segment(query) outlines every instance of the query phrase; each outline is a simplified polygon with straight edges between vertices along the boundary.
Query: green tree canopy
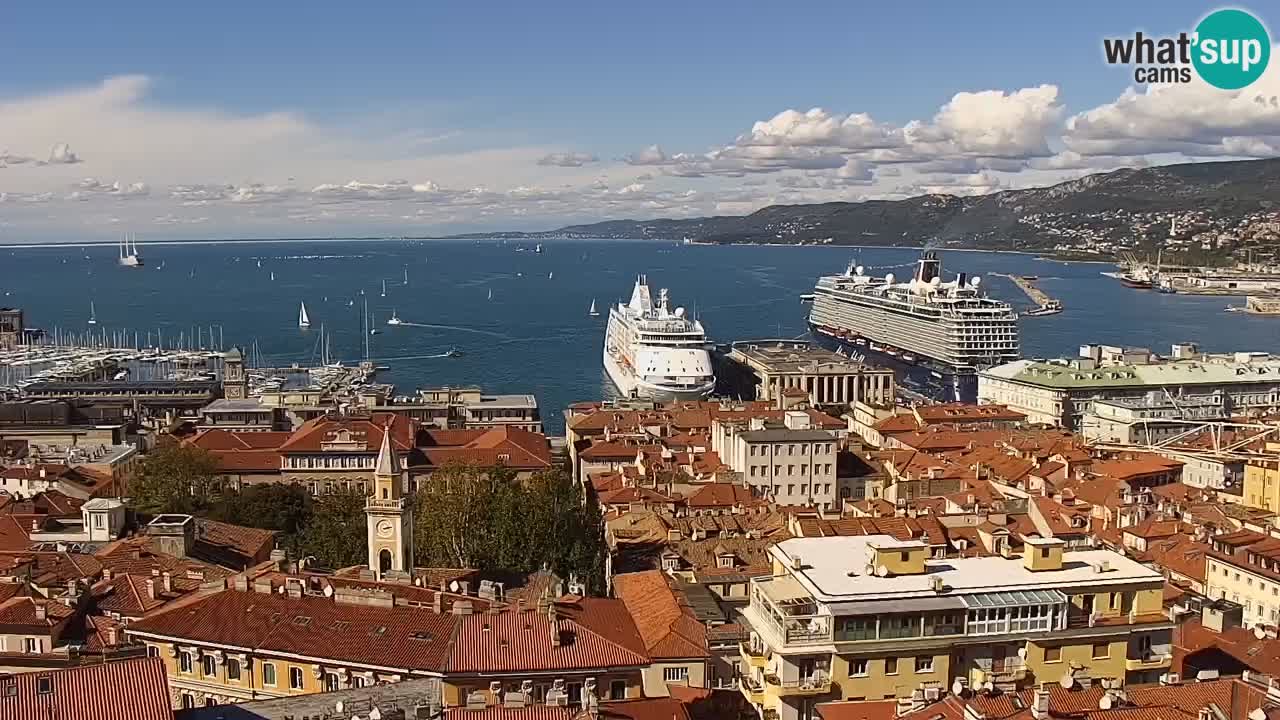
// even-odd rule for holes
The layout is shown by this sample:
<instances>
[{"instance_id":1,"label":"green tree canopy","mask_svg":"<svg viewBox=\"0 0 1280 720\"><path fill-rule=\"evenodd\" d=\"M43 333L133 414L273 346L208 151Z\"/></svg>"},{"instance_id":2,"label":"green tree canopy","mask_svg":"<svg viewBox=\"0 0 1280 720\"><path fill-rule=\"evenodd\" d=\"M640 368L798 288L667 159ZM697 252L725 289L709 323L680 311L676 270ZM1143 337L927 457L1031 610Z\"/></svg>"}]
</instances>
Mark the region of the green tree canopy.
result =
<instances>
[{"instance_id":1,"label":"green tree canopy","mask_svg":"<svg viewBox=\"0 0 1280 720\"><path fill-rule=\"evenodd\" d=\"M146 513L197 513L203 511L217 494L217 461L209 452L193 446L172 443L164 444L148 453L142 460L140 469L130 481L129 492L137 509Z\"/></svg>"},{"instance_id":2,"label":"green tree canopy","mask_svg":"<svg viewBox=\"0 0 1280 720\"><path fill-rule=\"evenodd\" d=\"M415 561L419 566L466 567L482 570L533 572L545 566L562 576L576 575L596 591L603 590L605 550L601 513L594 502L584 503L582 494L567 474L559 470L544 471L521 483L506 469L454 466L437 471L415 496Z\"/></svg>"},{"instance_id":3,"label":"green tree canopy","mask_svg":"<svg viewBox=\"0 0 1280 720\"><path fill-rule=\"evenodd\" d=\"M297 537L297 554L314 556L320 565L331 568L338 568L364 564L367 560L366 540L367 534L365 507L367 495L357 489L345 488L335 492L320 496L314 500L309 522Z\"/></svg>"}]
</instances>

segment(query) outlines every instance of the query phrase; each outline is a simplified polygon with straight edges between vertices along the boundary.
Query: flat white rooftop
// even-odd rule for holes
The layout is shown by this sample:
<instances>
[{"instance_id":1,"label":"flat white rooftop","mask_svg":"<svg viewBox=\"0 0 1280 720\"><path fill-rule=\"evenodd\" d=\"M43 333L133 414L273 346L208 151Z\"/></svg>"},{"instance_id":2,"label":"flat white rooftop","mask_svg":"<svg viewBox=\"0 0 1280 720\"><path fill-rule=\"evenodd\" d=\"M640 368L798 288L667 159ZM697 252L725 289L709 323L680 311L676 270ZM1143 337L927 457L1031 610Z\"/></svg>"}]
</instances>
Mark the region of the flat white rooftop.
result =
<instances>
[{"instance_id":1,"label":"flat white rooftop","mask_svg":"<svg viewBox=\"0 0 1280 720\"><path fill-rule=\"evenodd\" d=\"M1062 589L1074 586L1120 585L1162 581L1161 574L1109 549L1064 552L1062 570L1033 571L1026 569L1021 556L937 559L926 560L924 574L881 577L868 571L869 545L890 546L897 541L886 535L788 539L770 548L771 555L790 569L795 555L800 557L802 569L790 571L818 602L833 602L912 597L936 597L941 595L933 589L932 578L941 577L946 589L942 595L958 595L1009 590ZM1094 565L1106 562L1107 571L1096 572Z\"/></svg>"}]
</instances>

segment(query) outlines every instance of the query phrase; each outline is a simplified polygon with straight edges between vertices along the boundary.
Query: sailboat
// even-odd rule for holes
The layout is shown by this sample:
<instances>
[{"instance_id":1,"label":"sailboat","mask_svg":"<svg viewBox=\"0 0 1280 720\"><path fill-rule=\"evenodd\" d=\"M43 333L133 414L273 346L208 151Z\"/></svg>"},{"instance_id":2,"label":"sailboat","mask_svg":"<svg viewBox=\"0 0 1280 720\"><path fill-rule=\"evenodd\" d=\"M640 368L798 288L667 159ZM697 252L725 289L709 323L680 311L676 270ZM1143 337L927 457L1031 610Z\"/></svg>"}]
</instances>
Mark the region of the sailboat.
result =
<instances>
[{"instance_id":1,"label":"sailboat","mask_svg":"<svg viewBox=\"0 0 1280 720\"><path fill-rule=\"evenodd\" d=\"M596 306L596 302L593 298L589 310L589 316L594 317L598 317L600 314Z\"/></svg>"},{"instance_id":2,"label":"sailboat","mask_svg":"<svg viewBox=\"0 0 1280 720\"><path fill-rule=\"evenodd\" d=\"M395 310L393 308L393 312L387 321L387 324L390 325L395 326L403 324L403 322L397 315Z\"/></svg>"},{"instance_id":3,"label":"sailboat","mask_svg":"<svg viewBox=\"0 0 1280 720\"><path fill-rule=\"evenodd\" d=\"M403 286L408 286L409 282L407 264L404 268Z\"/></svg>"},{"instance_id":4,"label":"sailboat","mask_svg":"<svg viewBox=\"0 0 1280 720\"><path fill-rule=\"evenodd\" d=\"M300 305L298 324L300 328L305 329L310 327L311 324L304 301Z\"/></svg>"},{"instance_id":5,"label":"sailboat","mask_svg":"<svg viewBox=\"0 0 1280 720\"><path fill-rule=\"evenodd\" d=\"M270 275L270 279L271 281L275 281L275 278L274 271L271 271Z\"/></svg>"},{"instance_id":6,"label":"sailboat","mask_svg":"<svg viewBox=\"0 0 1280 720\"><path fill-rule=\"evenodd\" d=\"M493 293L491 287L488 291L488 295L487 299L491 301L493 298Z\"/></svg>"},{"instance_id":7,"label":"sailboat","mask_svg":"<svg viewBox=\"0 0 1280 720\"><path fill-rule=\"evenodd\" d=\"M132 245L130 245L130 235L126 234L121 240L119 248L119 265L126 267L142 267L144 264L136 245L136 237L132 241Z\"/></svg>"},{"instance_id":8,"label":"sailboat","mask_svg":"<svg viewBox=\"0 0 1280 720\"><path fill-rule=\"evenodd\" d=\"M386 283L385 278L382 282L381 298L382 297L386 298Z\"/></svg>"},{"instance_id":9,"label":"sailboat","mask_svg":"<svg viewBox=\"0 0 1280 720\"><path fill-rule=\"evenodd\" d=\"M554 274L553 270L552 272L549 272L548 277L549 280L553 279L554 275Z\"/></svg>"},{"instance_id":10,"label":"sailboat","mask_svg":"<svg viewBox=\"0 0 1280 720\"><path fill-rule=\"evenodd\" d=\"M97 325L96 314L96 310L93 301L90 302L91 310L90 317L87 322L90 325Z\"/></svg>"}]
</instances>

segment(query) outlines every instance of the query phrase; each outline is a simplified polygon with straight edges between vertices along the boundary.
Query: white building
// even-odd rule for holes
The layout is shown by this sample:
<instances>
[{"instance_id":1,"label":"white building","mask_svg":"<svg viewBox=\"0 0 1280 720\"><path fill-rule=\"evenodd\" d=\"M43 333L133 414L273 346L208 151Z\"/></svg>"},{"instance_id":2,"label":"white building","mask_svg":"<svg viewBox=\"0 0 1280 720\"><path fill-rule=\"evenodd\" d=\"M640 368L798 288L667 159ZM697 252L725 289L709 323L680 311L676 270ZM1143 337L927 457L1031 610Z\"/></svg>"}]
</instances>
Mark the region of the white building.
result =
<instances>
[{"instance_id":1,"label":"white building","mask_svg":"<svg viewBox=\"0 0 1280 720\"><path fill-rule=\"evenodd\" d=\"M789 411L784 414L784 422L780 425L768 423L762 419L752 419L749 424L713 422L713 445L723 461L730 465L758 495L770 498L779 505L815 506L824 510L838 508L837 464L838 436L830 431L813 429L807 412Z\"/></svg>"},{"instance_id":2,"label":"white building","mask_svg":"<svg viewBox=\"0 0 1280 720\"><path fill-rule=\"evenodd\" d=\"M1169 358L1155 356L1146 351L1094 345L1081 346L1080 357L1049 360L1019 360L979 372L978 402L1001 404L1027 415L1027 421L1079 429L1093 402L1149 398L1153 391L1167 397L1172 404L1189 407L1217 406L1221 416L1267 413L1280 409L1280 358L1266 353L1240 352L1224 354L1202 354L1192 344L1177 344Z\"/></svg>"}]
</instances>

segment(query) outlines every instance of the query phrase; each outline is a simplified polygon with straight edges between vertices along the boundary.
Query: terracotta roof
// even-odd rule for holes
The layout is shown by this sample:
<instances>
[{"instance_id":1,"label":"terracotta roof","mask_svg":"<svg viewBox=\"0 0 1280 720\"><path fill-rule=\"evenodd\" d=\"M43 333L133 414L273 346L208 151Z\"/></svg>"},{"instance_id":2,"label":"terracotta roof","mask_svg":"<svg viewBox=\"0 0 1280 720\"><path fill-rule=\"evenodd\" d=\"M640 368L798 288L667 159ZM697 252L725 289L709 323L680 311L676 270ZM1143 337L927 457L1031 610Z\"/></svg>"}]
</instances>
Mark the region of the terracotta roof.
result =
<instances>
[{"instance_id":1,"label":"terracotta roof","mask_svg":"<svg viewBox=\"0 0 1280 720\"><path fill-rule=\"evenodd\" d=\"M446 665L457 616L436 613L424 608L344 604L329 598L310 596L296 597L274 594L225 590L210 596L184 603L128 626L129 635L175 638L194 643L236 646L267 654L277 652L362 665L440 672Z\"/></svg>"},{"instance_id":2,"label":"terracotta roof","mask_svg":"<svg viewBox=\"0 0 1280 720\"><path fill-rule=\"evenodd\" d=\"M661 446L631 444L619 442L595 442L577 454L580 458L590 460L609 460L632 461L645 449L651 449L657 451L661 450Z\"/></svg>"},{"instance_id":3,"label":"terracotta roof","mask_svg":"<svg viewBox=\"0 0 1280 720\"><path fill-rule=\"evenodd\" d=\"M963 403L944 403L933 405L922 405L914 408L913 412L927 423L953 423L1007 421L1021 421L1026 419L1026 415L1002 405L979 405Z\"/></svg>"},{"instance_id":4,"label":"terracotta roof","mask_svg":"<svg viewBox=\"0 0 1280 720\"><path fill-rule=\"evenodd\" d=\"M690 716L684 702L675 697L667 697L601 702L598 708L598 717L602 720L689 720Z\"/></svg>"},{"instance_id":5,"label":"terracotta roof","mask_svg":"<svg viewBox=\"0 0 1280 720\"><path fill-rule=\"evenodd\" d=\"M17 500L11 497L0 498L0 515L23 514L45 514L53 516L80 516L80 508L86 500L68 496L56 490L41 491L27 500Z\"/></svg>"},{"instance_id":6,"label":"terracotta roof","mask_svg":"<svg viewBox=\"0 0 1280 720\"><path fill-rule=\"evenodd\" d=\"M1232 720L1246 720L1248 710L1261 706L1266 692L1234 678L1210 681L1169 685L1127 685L1125 689L1127 698L1125 705L1108 710L1100 710L1098 706L1105 691L1097 686L1064 689L1056 683L1048 684L1050 717L1073 717L1084 720L1195 720L1200 709L1214 703ZM1021 692L973 696L968 702L988 720L1032 720L1031 710L1034 700L1034 689ZM937 714L934 705L907 716L912 720L930 717ZM958 706L964 701L949 696L941 705Z\"/></svg>"},{"instance_id":7,"label":"terracotta roof","mask_svg":"<svg viewBox=\"0 0 1280 720\"><path fill-rule=\"evenodd\" d=\"M38 587L64 586L69 580L93 579L100 575L103 567L101 562L91 555L80 553L56 552L20 552L18 553L0 553L0 575L30 577L32 583Z\"/></svg>"},{"instance_id":8,"label":"terracotta roof","mask_svg":"<svg viewBox=\"0 0 1280 720\"><path fill-rule=\"evenodd\" d=\"M213 428L202 430L185 442L209 451L250 451L277 450L289 440L293 433L285 431L247 431L239 432L222 429Z\"/></svg>"},{"instance_id":9,"label":"terracotta roof","mask_svg":"<svg viewBox=\"0 0 1280 720\"><path fill-rule=\"evenodd\" d=\"M688 495L685 503L690 507L698 508L715 507L732 507L737 505L760 504L763 500L755 496L749 488L735 483L721 483L717 482L702 485Z\"/></svg>"},{"instance_id":10,"label":"terracotta roof","mask_svg":"<svg viewBox=\"0 0 1280 720\"><path fill-rule=\"evenodd\" d=\"M673 588L667 575L657 570L620 574L613 578L614 594L624 603L631 614L650 657L657 660L709 657L706 627L696 617L694 612L685 599Z\"/></svg>"},{"instance_id":11,"label":"terracotta roof","mask_svg":"<svg viewBox=\"0 0 1280 720\"><path fill-rule=\"evenodd\" d=\"M1267 637L1259 638L1250 630L1240 627L1231 627L1220 633L1204 627L1199 619L1191 618L1175 626L1173 639L1175 660L1174 670L1180 670L1188 657L1205 650L1223 653L1255 672L1272 675L1280 672L1280 642Z\"/></svg>"},{"instance_id":12,"label":"terracotta roof","mask_svg":"<svg viewBox=\"0 0 1280 720\"><path fill-rule=\"evenodd\" d=\"M549 612L539 612L532 607L516 608L496 613L481 613L463 617L448 664L449 671L457 673L484 673L526 671L581 670L647 666L650 662L644 644L626 607L619 599L580 598L571 603L556 601L554 623Z\"/></svg>"},{"instance_id":13,"label":"terracotta roof","mask_svg":"<svg viewBox=\"0 0 1280 720\"><path fill-rule=\"evenodd\" d=\"M422 459L414 468L439 467L451 464L469 464L489 467L500 465L519 470L539 470L551 467L552 461L549 443L543 434L506 426L501 426L484 430L423 430L418 437Z\"/></svg>"},{"instance_id":14,"label":"terracotta roof","mask_svg":"<svg viewBox=\"0 0 1280 720\"><path fill-rule=\"evenodd\" d=\"M265 559L275 545L275 531L242 526L200 518L197 522L197 536L193 553L197 557L229 568L240 569Z\"/></svg>"},{"instance_id":15,"label":"terracotta roof","mask_svg":"<svg viewBox=\"0 0 1280 720\"><path fill-rule=\"evenodd\" d=\"M1180 461L1152 454L1144 454L1136 458L1095 461L1090 468L1090 472L1097 475L1104 475L1121 479L1130 479L1155 474L1163 473L1181 469L1184 463Z\"/></svg>"},{"instance_id":16,"label":"terracotta roof","mask_svg":"<svg viewBox=\"0 0 1280 720\"><path fill-rule=\"evenodd\" d=\"M615 505L628 505L632 503L642 503L664 505L676 503L676 499L663 494L649 488L633 486L626 486L600 492L598 496L599 503L606 506Z\"/></svg>"},{"instance_id":17,"label":"terracotta roof","mask_svg":"<svg viewBox=\"0 0 1280 720\"><path fill-rule=\"evenodd\" d=\"M75 611L60 602L38 597L17 596L0 603L0 634L24 634L24 632L41 633L48 632L73 616ZM36 614L42 608L45 615L42 619Z\"/></svg>"},{"instance_id":18,"label":"terracotta roof","mask_svg":"<svg viewBox=\"0 0 1280 720\"><path fill-rule=\"evenodd\" d=\"M279 446L280 453L310 453L319 452L324 444L333 441L339 432L348 431L352 440L364 445L358 452L375 453L380 449L384 430L389 427L394 448L398 452L405 453L414 448L416 424L409 418L392 413L373 413L368 417L337 417L323 416L312 419L294 431L288 441Z\"/></svg>"},{"instance_id":19,"label":"terracotta roof","mask_svg":"<svg viewBox=\"0 0 1280 720\"><path fill-rule=\"evenodd\" d=\"M90 651L100 651L114 648L125 643L124 624L105 616L93 616L87 615L83 618L84 624L83 632L84 638L84 648ZM112 634L114 630L114 642L112 642Z\"/></svg>"},{"instance_id":20,"label":"terracotta roof","mask_svg":"<svg viewBox=\"0 0 1280 720\"><path fill-rule=\"evenodd\" d=\"M85 720L172 720L173 716L163 658L140 658L61 670L22 673L0 680L0 688L10 682L16 683L16 693L12 696L0 690L0 716L8 720L48 720L52 718L75 718Z\"/></svg>"},{"instance_id":21,"label":"terracotta roof","mask_svg":"<svg viewBox=\"0 0 1280 720\"><path fill-rule=\"evenodd\" d=\"M232 574L232 570L192 557L180 558L157 551L154 546L153 539L147 536L136 536L111 543L98 550L93 556L114 574L126 574L149 575L170 572L174 577L183 576L202 581L220 579Z\"/></svg>"},{"instance_id":22,"label":"terracotta roof","mask_svg":"<svg viewBox=\"0 0 1280 720\"><path fill-rule=\"evenodd\" d=\"M550 706L543 704L532 704L521 708L505 707L500 705L487 707L480 709L468 709L462 706L445 708L444 713L445 720L573 720L579 708L564 706Z\"/></svg>"}]
</instances>

